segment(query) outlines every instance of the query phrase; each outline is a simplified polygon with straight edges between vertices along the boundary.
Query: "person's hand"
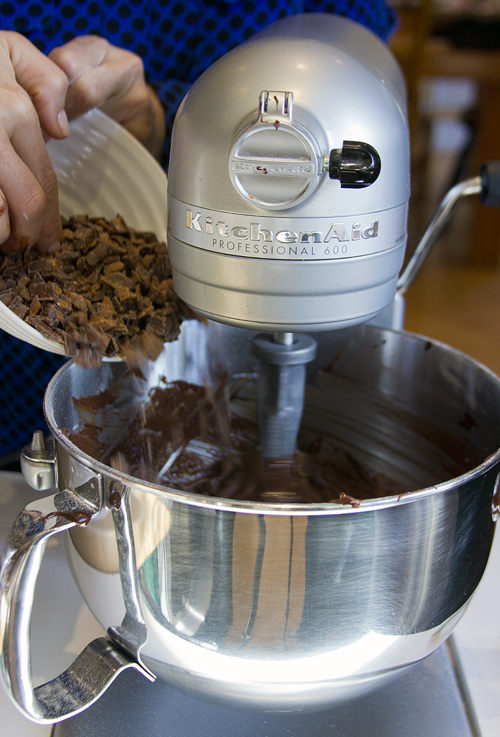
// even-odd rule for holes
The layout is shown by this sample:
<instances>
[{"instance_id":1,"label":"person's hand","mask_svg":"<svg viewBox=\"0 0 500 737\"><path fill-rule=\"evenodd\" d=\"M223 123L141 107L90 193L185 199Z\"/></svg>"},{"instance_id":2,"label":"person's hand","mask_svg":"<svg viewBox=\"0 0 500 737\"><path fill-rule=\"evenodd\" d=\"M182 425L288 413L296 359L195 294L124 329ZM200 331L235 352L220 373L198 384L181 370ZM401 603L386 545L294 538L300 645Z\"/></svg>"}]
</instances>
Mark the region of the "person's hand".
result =
<instances>
[{"instance_id":1,"label":"person's hand","mask_svg":"<svg viewBox=\"0 0 500 737\"><path fill-rule=\"evenodd\" d=\"M62 232L57 193L57 179L45 146L44 136L60 139L66 137L70 132L64 106L68 81L66 74L20 34L0 31L0 249L6 253L20 251L36 243L42 252L57 247Z\"/></svg>"},{"instance_id":2,"label":"person's hand","mask_svg":"<svg viewBox=\"0 0 500 737\"><path fill-rule=\"evenodd\" d=\"M97 106L123 125L156 156L161 152L165 135L165 125L162 106L153 89L145 83L142 60L133 53L112 46L105 40L94 36L81 37L53 50L48 58L22 36L14 32L0 32L0 250L6 253L21 251L34 244L43 252L56 250L62 234L56 177L44 142L49 138L63 138L70 134L69 121Z\"/></svg>"},{"instance_id":3,"label":"person's hand","mask_svg":"<svg viewBox=\"0 0 500 737\"><path fill-rule=\"evenodd\" d=\"M69 83L65 108L69 121L93 108L97 107L121 124L139 140L154 156L160 156L165 136L165 125L163 109L155 92L145 81L143 62L138 55L110 44L106 39L91 35L78 37L50 52L49 57L66 75Z\"/></svg>"}]
</instances>

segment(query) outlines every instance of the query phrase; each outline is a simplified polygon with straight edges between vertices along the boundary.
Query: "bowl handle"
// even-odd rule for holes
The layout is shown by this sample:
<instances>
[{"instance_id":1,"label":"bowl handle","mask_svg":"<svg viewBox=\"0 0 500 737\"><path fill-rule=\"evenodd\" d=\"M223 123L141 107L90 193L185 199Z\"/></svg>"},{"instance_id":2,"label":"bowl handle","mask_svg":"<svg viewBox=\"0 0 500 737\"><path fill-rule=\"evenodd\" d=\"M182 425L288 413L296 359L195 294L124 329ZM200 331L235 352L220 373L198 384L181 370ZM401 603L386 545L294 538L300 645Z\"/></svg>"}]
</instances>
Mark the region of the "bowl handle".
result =
<instances>
[{"instance_id":1,"label":"bowl handle","mask_svg":"<svg viewBox=\"0 0 500 737\"><path fill-rule=\"evenodd\" d=\"M0 572L0 668L7 691L14 703L24 715L36 723L47 724L61 721L84 710L98 699L121 671L133 667L152 681L156 677L141 663L139 651L146 638L145 629L138 603L136 581L131 565L135 564L129 512L128 497L114 490L115 498L113 513L118 541L124 553L119 557L126 614L121 626L108 630L108 636L95 639L77 657L68 669L50 682L34 688L31 676L30 624L35 585L47 541L53 535L79 525L86 525L101 508L101 478L94 478L74 490L67 489L28 505L19 515L12 526L2 558Z\"/></svg>"}]
</instances>

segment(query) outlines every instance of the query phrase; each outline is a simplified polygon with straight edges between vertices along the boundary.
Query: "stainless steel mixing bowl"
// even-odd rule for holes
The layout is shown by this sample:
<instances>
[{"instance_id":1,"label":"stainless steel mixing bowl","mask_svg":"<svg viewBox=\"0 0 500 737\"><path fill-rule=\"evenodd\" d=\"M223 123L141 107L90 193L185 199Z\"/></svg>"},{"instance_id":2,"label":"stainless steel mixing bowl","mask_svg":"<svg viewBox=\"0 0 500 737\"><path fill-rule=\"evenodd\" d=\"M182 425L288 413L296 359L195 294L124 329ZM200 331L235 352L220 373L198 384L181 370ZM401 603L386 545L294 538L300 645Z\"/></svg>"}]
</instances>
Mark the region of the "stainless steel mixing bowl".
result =
<instances>
[{"instance_id":1,"label":"stainless steel mixing bowl","mask_svg":"<svg viewBox=\"0 0 500 737\"><path fill-rule=\"evenodd\" d=\"M54 470L60 492L25 509L15 522L4 558L2 578L2 675L15 701L31 720L53 722L87 707L122 669L130 666L205 698L261 709L307 710L354 698L383 685L434 651L459 621L485 570L492 542L499 501L500 379L474 360L442 344L408 333L361 326L318 335L318 357L310 367L302 432L304 439L322 433L333 460L341 453L414 491L350 504L284 505L233 501L172 490L128 476L91 458L71 443L65 432L79 421L71 398L96 393L115 383L125 366L106 363L99 369L83 369L70 362L55 375L46 392L45 412L54 440L54 452L37 441L23 456L26 477L46 489ZM92 643L66 674L33 691L29 670L29 610L38 566L46 539L59 530L69 530L66 541L70 568L91 610L110 635ZM150 384L163 375L203 382L213 346L234 374L255 371L248 331L192 321L184 325L180 340L167 346Z\"/></svg>"}]
</instances>

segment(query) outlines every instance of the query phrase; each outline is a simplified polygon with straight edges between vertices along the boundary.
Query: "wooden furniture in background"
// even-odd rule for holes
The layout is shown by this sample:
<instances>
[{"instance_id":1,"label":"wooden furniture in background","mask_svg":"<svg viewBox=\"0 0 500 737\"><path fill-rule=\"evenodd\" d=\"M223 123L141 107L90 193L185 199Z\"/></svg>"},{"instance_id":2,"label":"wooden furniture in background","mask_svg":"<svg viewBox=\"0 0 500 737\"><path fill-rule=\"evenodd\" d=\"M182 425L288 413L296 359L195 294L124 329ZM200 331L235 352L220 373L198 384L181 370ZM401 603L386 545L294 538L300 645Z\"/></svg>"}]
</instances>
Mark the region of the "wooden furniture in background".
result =
<instances>
[{"instance_id":1,"label":"wooden furniture in background","mask_svg":"<svg viewBox=\"0 0 500 737\"><path fill-rule=\"evenodd\" d=\"M410 253L427 224L423 219L426 179L430 141L429 121L421 114L420 101L421 84L424 79L435 77L466 78L474 80L478 87L478 104L472 169L475 176L482 162L500 159L500 49L465 48L453 46L451 42L432 35L433 26L436 21L436 4L428 0L402 0L393 2L400 17L400 27L390 40L390 46L401 66L407 82L409 119L412 147L412 198L410 202L409 247ZM480 203L479 198L475 198L469 259L471 263L493 267L500 264L500 209L488 208Z\"/></svg>"},{"instance_id":2,"label":"wooden furniture in background","mask_svg":"<svg viewBox=\"0 0 500 737\"><path fill-rule=\"evenodd\" d=\"M480 164L490 160L500 160L500 50L457 48L439 39L429 38L426 44L421 73L428 76L440 77L471 78L477 83L478 90L477 118L474 144L473 165L474 174L479 173ZM475 198L474 217L469 257L471 263L493 267L500 264L500 209L487 207L481 204L479 198Z\"/></svg>"},{"instance_id":3,"label":"wooden furniture in background","mask_svg":"<svg viewBox=\"0 0 500 737\"><path fill-rule=\"evenodd\" d=\"M389 44L399 63L405 77L408 95L408 116L411 146L410 168L411 174L411 197L409 207L408 238L407 254L409 258L417 245L426 225L426 179L430 141L430 127L428 119L422 115L420 102L421 84L424 72L425 49L429 38L432 26L432 0L401 0L391 3L395 6L399 19L399 28L391 38Z\"/></svg>"}]
</instances>

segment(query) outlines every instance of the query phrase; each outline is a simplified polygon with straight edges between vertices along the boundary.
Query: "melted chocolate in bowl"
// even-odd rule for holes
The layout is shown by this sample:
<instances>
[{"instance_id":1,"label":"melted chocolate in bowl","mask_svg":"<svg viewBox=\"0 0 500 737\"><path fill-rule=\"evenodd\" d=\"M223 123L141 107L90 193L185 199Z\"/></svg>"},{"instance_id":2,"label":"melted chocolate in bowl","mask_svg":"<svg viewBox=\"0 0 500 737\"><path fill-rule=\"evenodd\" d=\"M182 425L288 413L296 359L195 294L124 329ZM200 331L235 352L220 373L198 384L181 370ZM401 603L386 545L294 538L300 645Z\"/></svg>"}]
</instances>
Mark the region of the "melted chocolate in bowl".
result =
<instances>
[{"instance_id":1,"label":"melted chocolate in bowl","mask_svg":"<svg viewBox=\"0 0 500 737\"><path fill-rule=\"evenodd\" d=\"M164 375L149 389L147 380L134 372L128 372L102 391L73 399L79 420L78 425L67 432L69 439L80 449L97 460L138 479L182 491L231 499L279 503L316 503L334 502L358 506L361 500L402 495L417 489L432 486L470 471L485 459L484 449L477 442L478 422L466 407L451 426L447 428L442 416L421 416L411 404L411 386L406 387L406 396L395 396L363 382L353 373L342 371L342 350L326 365L316 369L306 391L304 413L295 456L290 459L283 458L264 465L260 454L256 402L256 373L234 374L228 379L227 367L220 368L220 357L212 352L208 363L213 366L210 381L196 384L182 379L171 381ZM431 352L432 343L422 345L422 353ZM374 343L371 352L382 349L385 343Z\"/></svg>"}]
</instances>

